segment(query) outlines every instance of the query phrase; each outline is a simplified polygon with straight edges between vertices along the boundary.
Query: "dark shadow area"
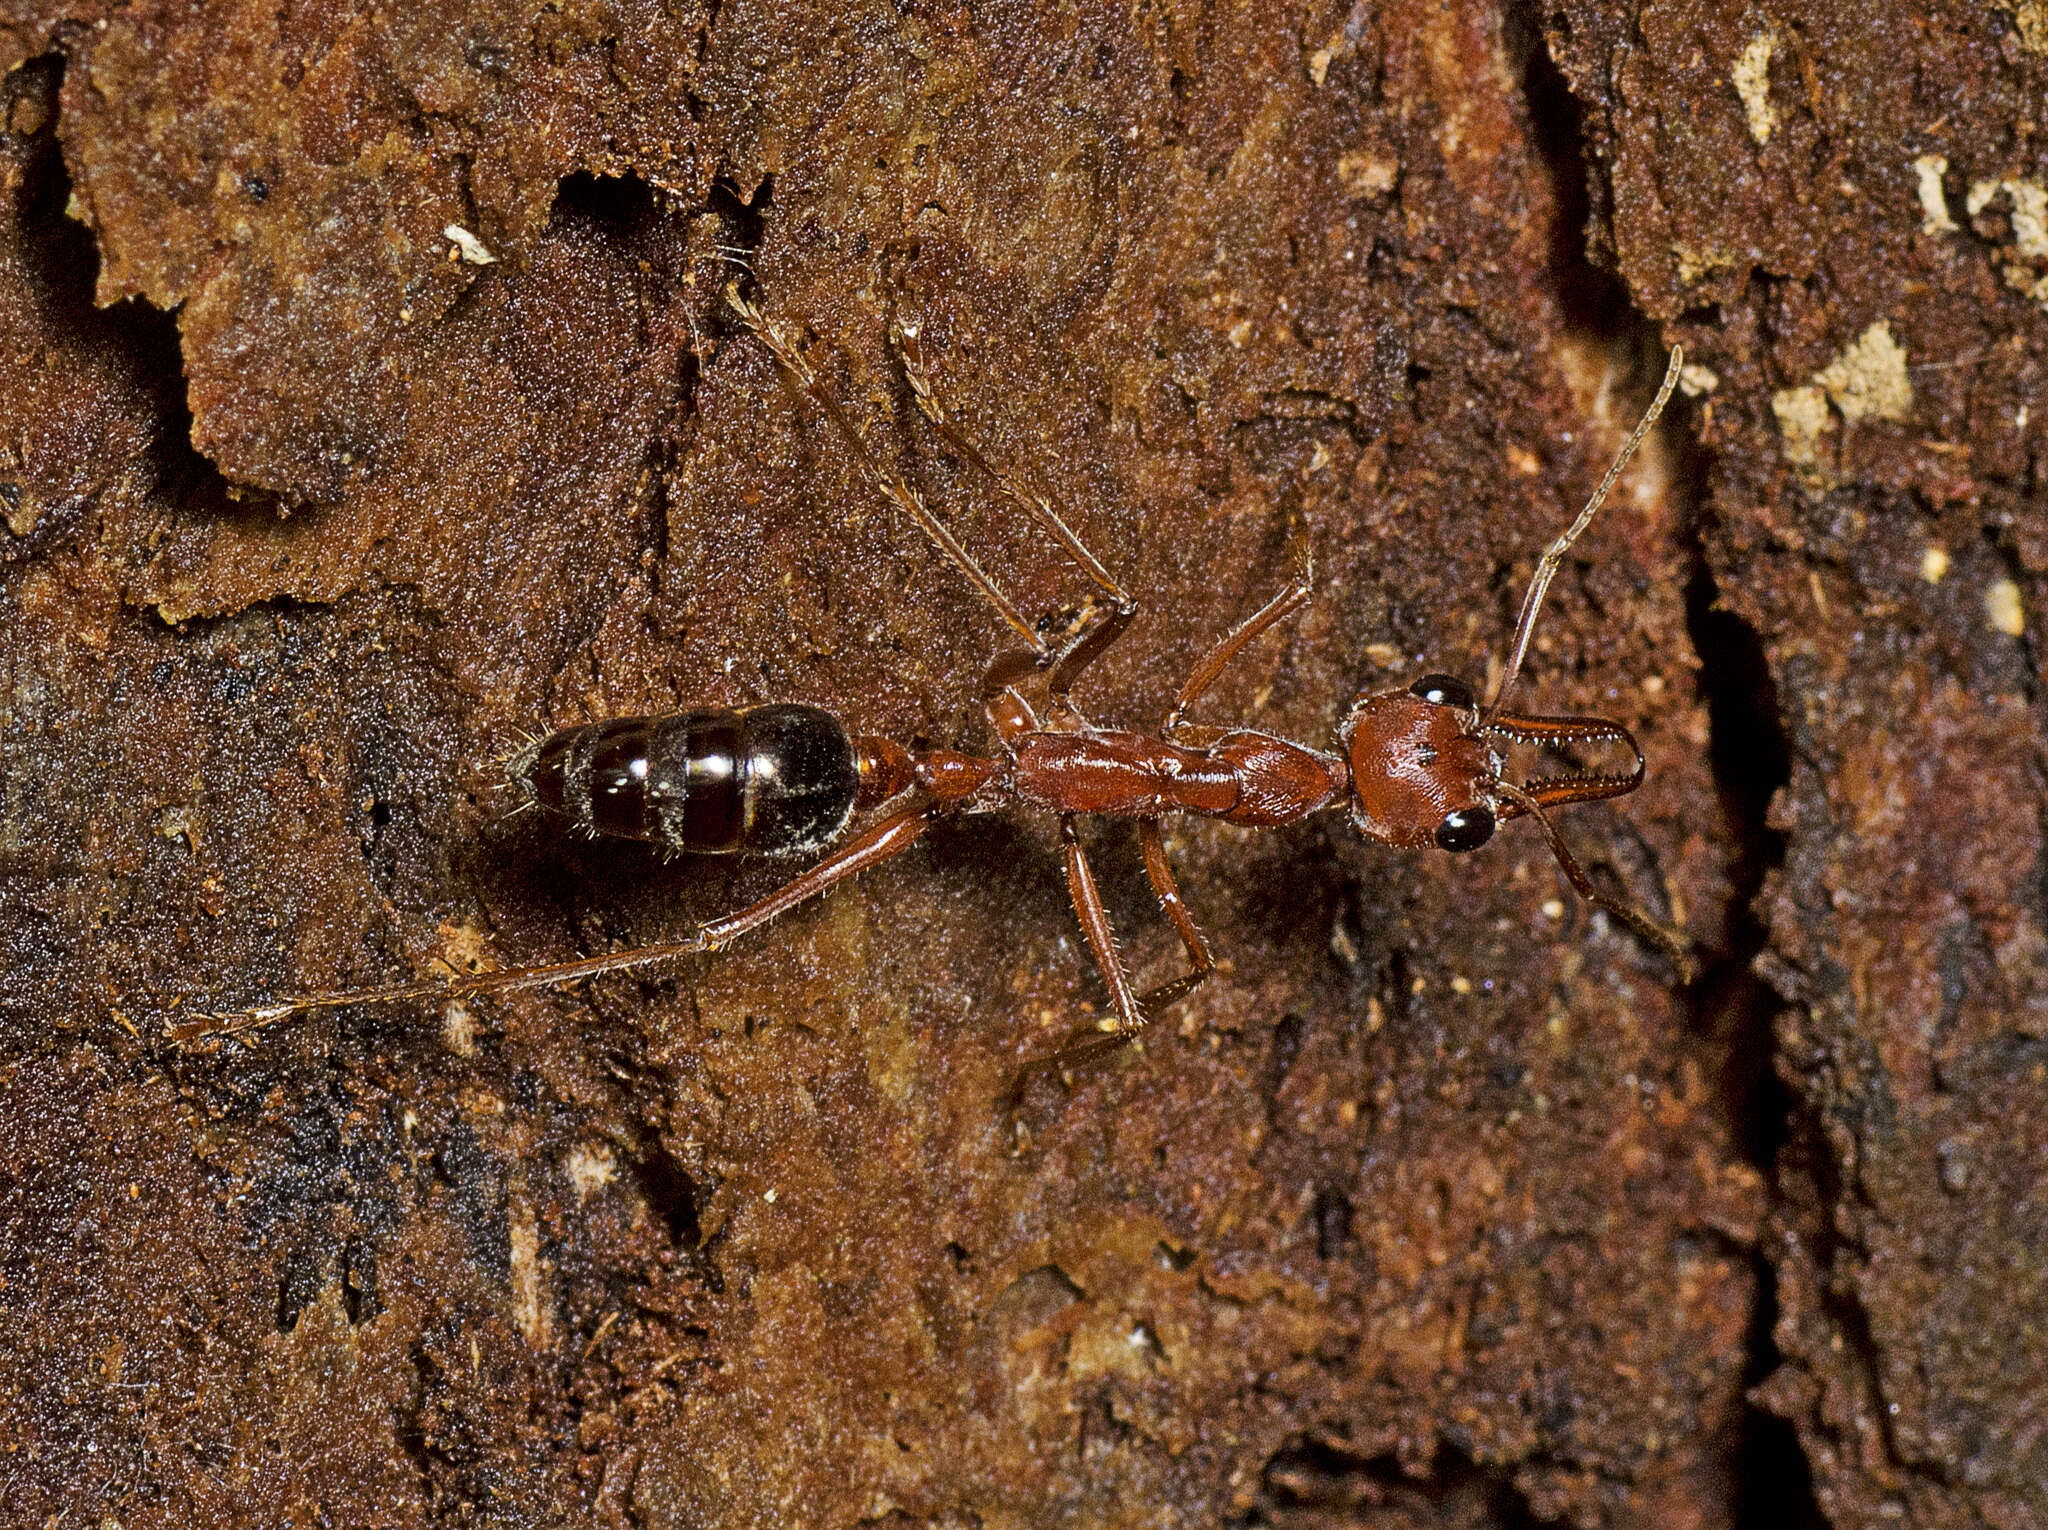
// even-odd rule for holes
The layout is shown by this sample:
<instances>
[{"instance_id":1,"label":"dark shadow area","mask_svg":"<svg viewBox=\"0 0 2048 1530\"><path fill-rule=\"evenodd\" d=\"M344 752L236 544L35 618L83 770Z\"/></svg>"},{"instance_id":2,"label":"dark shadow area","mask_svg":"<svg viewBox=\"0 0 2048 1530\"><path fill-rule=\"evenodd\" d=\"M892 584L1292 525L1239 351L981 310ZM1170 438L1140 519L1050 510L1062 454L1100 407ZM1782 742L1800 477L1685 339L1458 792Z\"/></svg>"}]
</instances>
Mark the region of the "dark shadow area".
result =
<instances>
[{"instance_id":1,"label":"dark shadow area","mask_svg":"<svg viewBox=\"0 0 2048 1530\"><path fill-rule=\"evenodd\" d=\"M1549 168L1554 205L1550 236L1550 267L1554 291L1568 329L1610 342L1647 330L1647 323L1634 307L1626 286L1615 271L1595 262L1589 251L1608 249L1611 205L1606 182L1587 146L1581 106L1545 45L1541 12L1531 5L1510 5L1503 17L1503 41L1509 60L1520 60L1523 89L1535 149Z\"/></svg>"},{"instance_id":2,"label":"dark shadow area","mask_svg":"<svg viewBox=\"0 0 2048 1530\"><path fill-rule=\"evenodd\" d=\"M64 72L63 60L55 54L28 61L15 72L10 101L31 93L48 104L49 117L33 137L19 190L19 250L40 307L50 320L84 347L112 358L125 382L147 400L158 424L153 449L159 492L171 502L217 512L273 514L272 498L236 490L213 463L192 447L193 419L188 402L177 316L136 297L102 308L94 302L101 261L92 231L69 213L74 187L56 137L56 106ZM35 539L46 537L73 517L61 512L46 518Z\"/></svg>"},{"instance_id":3,"label":"dark shadow area","mask_svg":"<svg viewBox=\"0 0 2048 1530\"><path fill-rule=\"evenodd\" d=\"M1790 777L1790 750L1770 669L1757 634L1735 614L1719 608L1704 543L1711 466L1681 396L1664 419L1664 442L1671 464L1671 489L1683 509L1693 563L1685 591L1688 634L1701 661L1699 692L1710 721L1709 761L1731 846L1729 901L1717 949L1705 953L1701 977L1686 993L1693 1031L1713 1059L1720 1098L1743 1158L1772 1184L1776 1161L1791 1132L1794 1099L1773 1068L1776 994L1751 971L1767 935L1752 905L1784 853L1784 837L1768 827L1769 802ZM1595 252L1611 249L1611 195L1587 140L1583 108L1548 51L1541 9L1521 3L1508 8L1503 25L1510 58L1520 62L1533 139L1549 168L1555 203L1550 262L1555 294L1568 328L1603 342L1659 357L1664 341L1653 321L1636 309L1621 277L1596 262ZM1745 1530L1806 1530L1823 1525L1806 1461L1790 1424L1752 1404L1744 1409L1728 1448L1733 1524ZM1760 1250L1750 1255L1757 1289L1744 1374L1744 1388L1754 1388L1781 1360L1772 1337L1777 1315L1775 1271Z\"/></svg>"},{"instance_id":4,"label":"dark shadow area","mask_svg":"<svg viewBox=\"0 0 2048 1530\"><path fill-rule=\"evenodd\" d=\"M1767 824L1771 800L1790 778L1791 756L1775 683L1757 632L1738 616L1720 606L1704 543L1709 463L1690 428L1676 434L1674 481L1690 485L1693 568L1686 589L1688 633L1702 664L1697 683L1709 716L1709 761L1733 845L1723 950L1712 955L1692 993L1695 1030L1709 1038L1718 1061L1719 1091L1744 1158L1775 1188L1779 1159L1793 1131L1795 1099L1776 1071L1773 1023L1782 1000L1753 970L1768 935L1753 907L1770 873L1784 861L1785 837ZM1743 1530L1817 1530L1826 1524L1815 1497L1811 1471L1791 1423L1753 1404L1743 1410L1732 1452L1733 1524ZM1776 1270L1760 1251L1751 1260L1757 1283L1744 1376L1745 1389L1759 1386L1783 1361L1773 1336L1778 1315Z\"/></svg>"},{"instance_id":5,"label":"dark shadow area","mask_svg":"<svg viewBox=\"0 0 2048 1530\"><path fill-rule=\"evenodd\" d=\"M1771 1067L1771 1017L1779 1004L1773 992L1748 970L1766 938L1752 905L1770 871L1782 862L1785 836L1767 827L1770 800L1790 775L1789 745L1780 722L1777 693L1756 633L1742 619L1716 606L1716 588L1701 547L1695 546L1696 561L1686 592L1689 635L1702 662L1698 684L1710 718L1709 756L1724 819L1735 836L1725 950L1710 963L1696 994L1697 1008L1730 1042L1722 1088L1733 1104L1739 1139L1749 1161L1767 1173L1787 1137L1791 1096Z\"/></svg>"},{"instance_id":6,"label":"dark shadow area","mask_svg":"<svg viewBox=\"0 0 2048 1530\"><path fill-rule=\"evenodd\" d=\"M772 201L774 181L773 175L764 176L752 197L745 197L734 180L722 175L715 180L706 202L707 210L722 219L725 232L722 248L733 264L749 270L765 236L766 213Z\"/></svg>"},{"instance_id":7,"label":"dark shadow area","mask_svg":"<svg viewBox=\"0 0 2048 1530\"><path fill-rule=\"evenodd\" d=\"M677 1249L685 1253L695 1253L703 1241L701 1224L702 1192L694 1178L663 1149L656 1145L634 1164L635 1179L650 1208L661 1216Z\"/></svg>"},{"instance_id":8,"label":"dark shadow area","mask_svg":"<svg viewBox=\"0 0 2048 1530\"><path fill-rule=\"evenodd\" d=\"M589 172L576 172L561 180L551 212L551 225L556 228L577 222L617 240L630 243L643 236L658 215L656 192L648 183L636 175L602 176Z\"/></svg>"},{"instance_id":9,"label":"dark shadow area","mask_svg":"<svg viewBox=\"0 0 2048 1530\"><path fill-rule=\"evenodd\" d=\"M1539 1519L1503 1470L1484 1468L1455 1447L1442 1447L1425 1472L1411 1476L1392 1455L1363 1457L1326 1438L1297 1438L1269 1461L1260 1477L1260 1502L1246 1515L1231 1522L1246 1529L1339 1523L1362 1511L1372 1517L1361 1523L1379 1523L1381 1510L1403 1523L1469 1527L1473 1530L1534 1530L1550 1522Z\"/></svg>"}]
</instances>

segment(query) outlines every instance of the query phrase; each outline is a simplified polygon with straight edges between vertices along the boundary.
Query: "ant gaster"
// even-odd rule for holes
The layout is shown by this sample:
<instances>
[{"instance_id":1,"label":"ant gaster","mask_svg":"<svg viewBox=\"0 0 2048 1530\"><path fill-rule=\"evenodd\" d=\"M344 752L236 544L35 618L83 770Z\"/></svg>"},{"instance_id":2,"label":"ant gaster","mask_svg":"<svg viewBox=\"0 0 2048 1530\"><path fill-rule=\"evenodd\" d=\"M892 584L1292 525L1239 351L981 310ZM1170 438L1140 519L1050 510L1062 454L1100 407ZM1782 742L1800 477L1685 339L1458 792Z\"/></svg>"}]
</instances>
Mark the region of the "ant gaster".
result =
<instances>
[{"instance_id":1,"label":"ant gaster","mask_svg":"<svg viewBox=\"0 0 2048 1530\"><path fill-rule=\"evenodd\" d=\"M594 834L629 837L692 853L802 854L839 843L857 815L874 812L864 829L768 896L678 939L578 960L296 998L171 1026L174 1039L243 1031L304 1011L392 1001L437 1000L549 987L713 950L909 847L942 816L1022 805L1059 815L1067 888L1113 1007L1089 1042L1059 1056L1123 1042L1215 971L1212 949L1180 897L1161 834L1162 817L1183 813L1256 828L1290 823L1342 800L1364 837L1394 846L1473 852L1508 819L1530 817L1576 890L1666 952L1685 981L1693 971L1687 942L1637 908L1597 889L1557 834L1548 809L1630 793L1644 780L1644 757L1628 729L1607 719L1505 712L1549 583L1669 399L1683 356L1675 346L1660 391L1584 509L1544 553L1526 592L1502 677L1484 707L1460 680L1429 673L1406 688L1357 696L1337 726L1334 753L1251 729L1193 729L1183 719L1245 647L1311 599L1306 575L1236 627L1193 669L1155 733L1101 727L1086 718L1070 697L1077 679L1128 629L1138 605L1042 495L997 468L960 432L932 387L916 324L898 322L892 336L916 405L945 440L1054 538L1101 592L1065 638L1048 642L930 509L916 489L882 461L782 324L768 318L733 286L726 300L791 381L831 419L868 481L920 526L1022 640L991 661L982 692L994 753L909 749L882 737L854 734L824 709L784 704L606 721L558 731L521 751L507 770L527 803ZM1187 971L1141 994L1132 985L1076 826L1081 814L1135 819L1149 882L1186 951ZM1620 774L1579 770L1516 784L1503 774L1508 745L1611 745L1634 762ZM1043 680L1041 701L1027 699L1025 682Z\"/></svg>"}]
</instances>

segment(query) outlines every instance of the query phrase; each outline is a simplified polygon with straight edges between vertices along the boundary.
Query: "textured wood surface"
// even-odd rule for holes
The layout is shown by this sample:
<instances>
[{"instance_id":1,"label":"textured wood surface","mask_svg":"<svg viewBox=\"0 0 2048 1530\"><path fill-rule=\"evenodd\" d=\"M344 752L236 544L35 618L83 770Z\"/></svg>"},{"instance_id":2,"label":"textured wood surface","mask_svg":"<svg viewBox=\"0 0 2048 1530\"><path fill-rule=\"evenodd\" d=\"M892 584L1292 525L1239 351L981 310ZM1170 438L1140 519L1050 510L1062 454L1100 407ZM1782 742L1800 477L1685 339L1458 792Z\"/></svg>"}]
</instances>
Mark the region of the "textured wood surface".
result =
<instances>
[{"instance_id":1,"label":"textured wood surface","mask_svg":"<svg viewBox=\"0 0 2048 1530\"><path fill-rule=\"evenodd\" d=\"M2048 1517L2048 986L2039 614L2048 598L2047 20L2039 3L1091 5L34 6L0 18L0 1518L9 1524L843 1526L2035 1525ZM559 960L676 934L775 885L787 867L671 860L503 817L502 763L533 730L686 706L805 700L907 741L974 747L995 618L884 501L721 305L733 277L814 342L829 381L1030 611L1059 612L1086 587L918 418L885 339L892 314L920 320L939 386L977 441L1049 490L1146 609L1083 695L1099 716L1149 726L1210 641L1315 558L1317 604L1238 666L1202 711L1323 744L1351 696L1435 669L1485 679L1536 554L1583 499L1678 341L1687 390L1559 579L1520 699L1626 722L1651 758L1646 789L1560 820L1585 858L1694 930L1708 970L1688 991L1627 931L1578 912L1528 824L1462 859L1364 845L1338 814L1275 833L1174 825L1185 892L1229 966L1128 1060L1000 1106L1009 1079L1105 1003L1067 907L1051 820L977 817L727 952L658 974L469 1005L356 1010L181 1049L161 1033L186 1012L470 966ZM1097 837L1111 913L1142 982L1175 969L1132 839Z\"/></svg>"}]
</instances>

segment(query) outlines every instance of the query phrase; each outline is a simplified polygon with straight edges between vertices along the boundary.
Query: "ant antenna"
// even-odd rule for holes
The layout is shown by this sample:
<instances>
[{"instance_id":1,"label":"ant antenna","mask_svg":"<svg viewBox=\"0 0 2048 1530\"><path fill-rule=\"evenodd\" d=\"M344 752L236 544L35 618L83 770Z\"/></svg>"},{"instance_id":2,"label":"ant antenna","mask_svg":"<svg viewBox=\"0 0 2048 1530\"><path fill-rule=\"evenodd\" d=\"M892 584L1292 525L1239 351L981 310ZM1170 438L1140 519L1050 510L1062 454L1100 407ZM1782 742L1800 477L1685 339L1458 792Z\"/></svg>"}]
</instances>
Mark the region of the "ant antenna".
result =
<instances>
[{"instance_id":1,"label":"ant antenna","mask_svg":"<svg viewBox=\"0 0 2048 1530\"><path fill-rule=\"evenodd\" d=\"M1617 479L1663 411L1677 383L1683 362L1683 346L1672 346L1668 366L1657 395L1580 514L1543 554L1527 591L1515 629L1509 660L1494 694L1482 715L1481 726L1492 721L1519 673L1543 599L1565 555L1590 524Z\"/></svg>"}]
</instances>

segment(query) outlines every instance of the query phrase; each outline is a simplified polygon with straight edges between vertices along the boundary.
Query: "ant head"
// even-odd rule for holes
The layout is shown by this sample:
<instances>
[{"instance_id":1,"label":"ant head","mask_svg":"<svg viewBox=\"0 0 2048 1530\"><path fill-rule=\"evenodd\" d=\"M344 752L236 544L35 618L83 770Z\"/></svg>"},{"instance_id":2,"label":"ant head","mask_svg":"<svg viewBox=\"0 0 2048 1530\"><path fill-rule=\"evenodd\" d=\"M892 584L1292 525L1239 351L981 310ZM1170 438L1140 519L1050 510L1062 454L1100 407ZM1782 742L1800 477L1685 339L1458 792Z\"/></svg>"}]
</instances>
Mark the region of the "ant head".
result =
<instances>
[{"instance_id":1,"label":"ant head","mask_svg":"<svg viewBox=\"0 0 2048 1530\"><path fill-rule=\"evenodd\" d=\"M1587 527L1670 397L1682 366L1682 351L1674 346L1657 396L1575 520L1543 553L1527 589L1500 681L1483 709L1468 686L1449 676L1428 673L1405 690L1360 696L1340 725L1340 741L1350 766L1353 822L1366 837L1405 848L1434 844L1447 851L1468 852L1486 843L1500 820L1528 812L1547 826L1543 808L1626 793L1642 780L1642 756L1624 727L1601 718L1535 718L1501 711L1521 668L1545 594L1564 557ZM1633 752L1636 766L1628 775L1580 772L1522 785L1505 782L1494 743L1613 742Z\"/></svg>"},{"instance_id":2,"label":"ant head","mask_svg":"<svg viewBox=\"0 0 2048 1530\"><path fill-rule=\"evenodd\" d=\"M1430 673L1406 689L1359 696L1340 725L1339 738L1350 768L1353 824L1368 838L1407 849L1431 845L1453 852L1474 851L1490 839L1497 821L1501 760L1486 740L1476 699L1469 686L1449 676Z\"/></svg>"},{"instance_id":3,"label":"ant head","mask_svg":"<svg viewBox=\"0 0 2048 1530\"><path fill-rule=\"evenodd\" d=\"M1366 837L1400 847L1436 846L1450 852L1474 851L1489 840L1500 822L1526 814L1539 829L1578 894L1619 917L1669 954L1685 982L1695 970L1688 941L1633 905L1601 893L1574 859L1548 817L1548 808L1625 795L1641 785L1644 759L1632 735L1619 723L1592 716L1538 716L1502 710L1524 659L1545 594L1563 559L1588 525L1671 395L1682 365L1682 351L1674 346L1657 396L1574 522L1543 552L1527 589L1501 677L1483 708L1468 685L1448 676L1430 673L1403 690L1360 695L1342 721L1338 737L1349 766L1352 820ZM1627 752L1632 765L1623 771L1578 769L1520 783L1505 779L1502 749L1512 746L1592 745Z\"/></svg>"}]
</instances>

